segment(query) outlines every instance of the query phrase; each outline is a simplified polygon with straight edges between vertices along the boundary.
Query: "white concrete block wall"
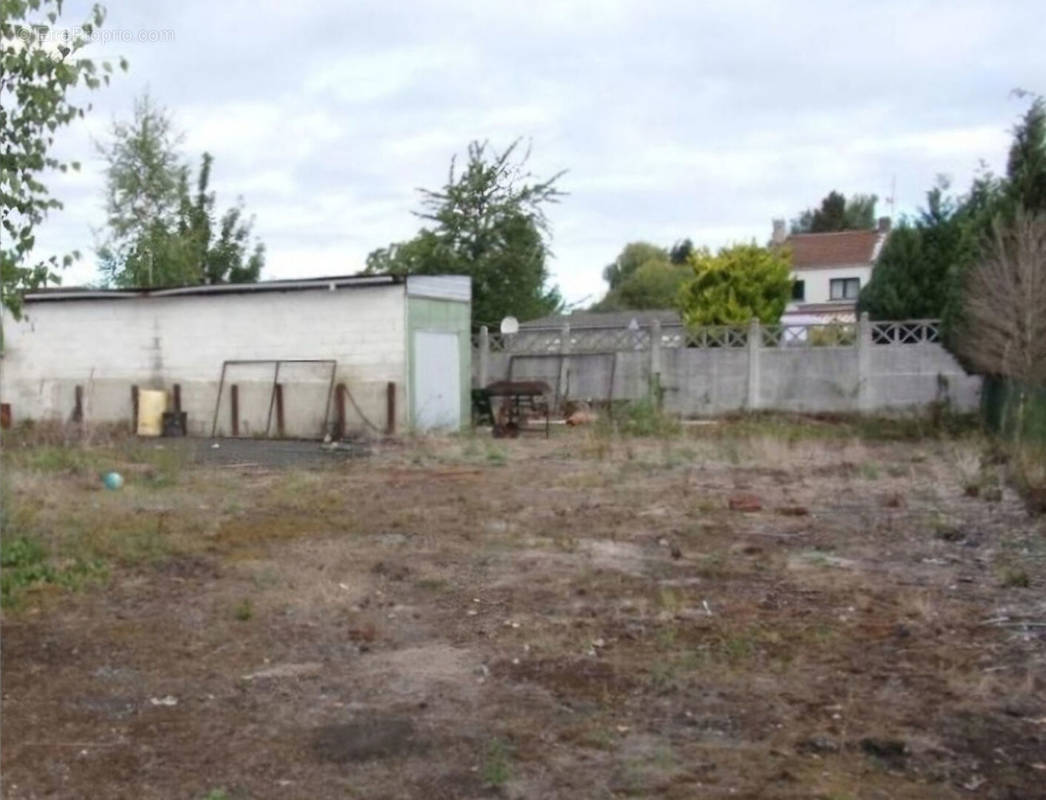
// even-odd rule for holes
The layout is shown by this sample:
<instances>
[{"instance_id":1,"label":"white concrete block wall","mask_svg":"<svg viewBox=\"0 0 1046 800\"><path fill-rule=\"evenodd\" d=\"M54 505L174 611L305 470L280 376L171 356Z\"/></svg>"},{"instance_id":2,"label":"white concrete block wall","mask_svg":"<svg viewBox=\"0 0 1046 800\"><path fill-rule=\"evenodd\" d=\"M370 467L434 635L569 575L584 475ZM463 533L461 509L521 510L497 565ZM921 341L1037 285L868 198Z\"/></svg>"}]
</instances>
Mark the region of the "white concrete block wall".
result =
<instances>
[{"instance_id":1,"label":"white concrete block wall","mask_svg":"<svg viewBox=\"0 0 1046 800\"><path fill-rule=\"evenodd\" d=\"M328 358L338 361L336 381L346 383L370 420L384 427L386 383L397 383L397 425L405 424L405 293L403 284L273 292L28 302L21 322L5 317L6 346L0 395L13 406L14 418L69 418L76 384L84 386L87 421L106 422L131 419L130 385L170 390L175 382L181 385L183 411L188 411L192 433L209 433L222 360ZM288 435L318 435L326 403L327 377L322 368L287 366L282 374ZM267 412L273 365L231 368L226 381L240 383L241 414L253 434ZM218 423L229 431L228 392L225 392ZM346 412L349 424L360 422L350 404Z\"/></svg>"}]
</instances>

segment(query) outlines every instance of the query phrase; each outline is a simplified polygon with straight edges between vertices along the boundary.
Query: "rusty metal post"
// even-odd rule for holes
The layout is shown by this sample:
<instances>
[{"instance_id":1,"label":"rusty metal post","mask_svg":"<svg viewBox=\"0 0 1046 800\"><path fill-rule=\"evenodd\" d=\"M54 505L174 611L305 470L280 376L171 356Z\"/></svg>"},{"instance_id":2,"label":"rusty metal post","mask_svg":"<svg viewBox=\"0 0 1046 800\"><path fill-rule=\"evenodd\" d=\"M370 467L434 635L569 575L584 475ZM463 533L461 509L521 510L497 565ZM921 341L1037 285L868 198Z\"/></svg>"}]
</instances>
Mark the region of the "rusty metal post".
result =
<instances>
[{"instance_id":1,"label":"rusty metal post","mask_svg":"<svg viewBox=\"0 0 1046 800\"><path fill-rule=\"evenodd\" d=\"M230 388L231 426L232 436L239 436L239 413L238 390L238 385L231 383Z\"/></svg>"},{"instance_id":2,"label":"rusty metal post","mask_svg":"<svg viewBox=\"0 0 1046 800\"><path fill-rule=\"evenodd\" d=\"M275 395L274 399L275 405L276 420L277 430L277 436L281 438L285 436L284 407L283 384L278 382L274 387Z\"/></svg>"},{"instance_id":3,"label":"rusty metal post","mask_svg":"<svg viewBox=\"0 0 1046 800\"><path fill-rule=\"evenodd\" d=\"M131 392L132 414L132 432L137 433L139 409L139 387L136 385L131 385Z\"/></svg>"},{"instance_id":4,"label":"rusty metal post","mask_svg":"<svg viewBox=\"0 0 1046 800\"><path fill-rule=\"evenodd\" d=\"M80 385L76 385L74 392L75 399L74 402L74 407L72 415L72 422L81 423L84 421L83 406L83 387Z\"/></svg>"},{"instance_id":5,"label":"rusty metal post","mask_svg":"<svg viewBox=\"0 0 1046 800\"><path fill-rule=\"evenodd\" d=\"M344 437L346 430L346 387L342 382L336 385L335 396L335 429L334 434L336 439L340 440Z\"/></svg>"},{"instance_id":6,"label":"rusty metal post","mask_svg":"<svg viewBox=\"0 0 1046 800\"><path fill-rule=\"evenodd\" d=\"M386 413L387 417L386 434L391 435L395 434L396 422L396 383L391 381L387 383L386 398Z\"/></svg>"}]
</instances>

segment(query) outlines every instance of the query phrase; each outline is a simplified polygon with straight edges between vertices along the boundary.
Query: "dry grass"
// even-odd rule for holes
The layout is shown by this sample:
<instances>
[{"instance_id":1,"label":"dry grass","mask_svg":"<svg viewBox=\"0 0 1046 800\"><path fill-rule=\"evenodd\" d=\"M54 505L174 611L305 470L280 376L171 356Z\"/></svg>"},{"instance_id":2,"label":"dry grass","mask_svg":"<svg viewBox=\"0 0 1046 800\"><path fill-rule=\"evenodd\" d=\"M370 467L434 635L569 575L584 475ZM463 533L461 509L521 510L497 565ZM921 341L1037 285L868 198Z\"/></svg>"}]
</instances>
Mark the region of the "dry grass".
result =
<instances>
[{"instance_id":1,"label":"dry grass","mask_svg":"<svg viewBox=\"0 0 1046 800\"><path fill-rule=\"evenodd\" d=\"M977 438L907 440L745 418L736 425L649 437L558 431L552 440L421 439L323 469L223 469L174 464L161 484L146 476L173 456L119 442L48 455L46 444L9 453L7 524L41 547L34 569L90 559L106 570L97 581L30 580L14 589L5 616L4 775L10 797L119 795L204 797L217 785L233 797L782 797L969 797L1024 797L1039 790L1046 704L1042 629L1018 624L1040 619L1046 561L1041 526L1012 495L988 500L965 490L985 472ZM104 491L93 471L116 462L132 477L121 491ZM762 511L730 511L727 500L739 491L760 497ZM46 743L58 729L76 750Z\"/></svg>"}]
</instances>

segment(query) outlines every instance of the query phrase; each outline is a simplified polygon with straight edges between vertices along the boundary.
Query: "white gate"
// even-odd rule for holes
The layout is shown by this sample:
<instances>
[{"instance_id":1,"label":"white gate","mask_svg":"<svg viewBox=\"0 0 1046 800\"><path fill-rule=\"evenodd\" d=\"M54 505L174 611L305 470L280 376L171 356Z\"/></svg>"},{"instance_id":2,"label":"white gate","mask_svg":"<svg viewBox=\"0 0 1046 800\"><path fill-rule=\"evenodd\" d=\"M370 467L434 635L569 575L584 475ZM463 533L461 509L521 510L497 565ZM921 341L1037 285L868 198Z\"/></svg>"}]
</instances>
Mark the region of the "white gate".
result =
<instances>
[{"instance_id":1,"label":"white gate","mask_svg":"<svg viewBox=\"0 0 1046 800\"><path fill-rule=\"evenodd\" d=\"M414 424L417 429L424 430L439 428L459 429L461 421L461 383L459 337L457 333L416 331L414 335L414 402Z\"/></svg>"}]
</instances>

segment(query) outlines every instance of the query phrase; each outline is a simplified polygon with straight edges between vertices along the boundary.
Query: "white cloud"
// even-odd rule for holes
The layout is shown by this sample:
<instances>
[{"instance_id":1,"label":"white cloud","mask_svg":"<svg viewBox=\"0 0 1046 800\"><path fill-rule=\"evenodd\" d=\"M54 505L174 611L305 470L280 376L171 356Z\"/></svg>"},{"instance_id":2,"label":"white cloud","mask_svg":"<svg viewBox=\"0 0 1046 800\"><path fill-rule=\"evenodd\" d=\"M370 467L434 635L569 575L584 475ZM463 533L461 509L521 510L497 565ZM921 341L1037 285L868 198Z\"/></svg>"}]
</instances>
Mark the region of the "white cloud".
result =
<instances>
[{"instance_id":1,"label":"white cloud","mask_svg":"<svg viewBox=\"0 0 1046 800\"><path fill-rule=\"evenodd\" d=\"M111 5L107 26L118 29L170 29L173 43L97 46L99 55L129 55L132 71L95 96L90 122L61 134L62 153L85 161L84 174L50 181L67 206L40 231L41 251L92 250L91 227L102 224L103 169L92 152L91 137L103 137L111 117L129 115L133 95L148 87L186 129L185 153L194 163L204 149L216 156L213 183L223 207L242 194L268 249L269 277L358 270L370 250L416 231L417 186L439 186L451 156L477 137L500 147L521 135L533 141L532 170L541 176L568 169L561 186L571 193L550 214L555 233L553 270L569 300L601 292L601 270L628 241L645 238L666 244L685 236L712 246L767 236L772 216L793 216L832 189L887 195L896 182L899 210L914 209L939 172L950 174L957 191L965 188L980 158L1001 169L1011 126L1023 106L1007 95L1016 86L1045 92L1046 50L1040 46L1041 10L1035 0L1000 5L986 0L960 0L943 12L938 2L889 0L876 4L774 3L752 0L728 4L644 3L637 0L534 0L525 4L364 0L348 5L322 0L298 4L161 0L147 5ZM67 273L67 282L91 278L89 259ZM78 19L89 0L69 4L68 19Z\"/></svg>"}]
</instances>

